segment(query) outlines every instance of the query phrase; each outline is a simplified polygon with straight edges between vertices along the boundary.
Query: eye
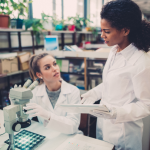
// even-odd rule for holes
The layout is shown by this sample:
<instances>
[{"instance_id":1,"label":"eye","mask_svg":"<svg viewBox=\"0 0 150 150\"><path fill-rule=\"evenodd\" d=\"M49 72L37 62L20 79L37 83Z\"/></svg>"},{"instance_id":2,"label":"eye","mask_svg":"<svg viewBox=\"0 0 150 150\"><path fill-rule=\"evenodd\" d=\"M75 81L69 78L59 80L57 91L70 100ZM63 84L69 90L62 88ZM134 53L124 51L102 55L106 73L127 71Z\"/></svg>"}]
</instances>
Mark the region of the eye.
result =
<instances>
[{"instance_id":1,"label":"eye","mask_svg":"<svg viewBox=\"0 0 150 150\"><path fill-rule=\"evenodd\" d=\"M51 67L49 66L48 66L44 69L47 70Z\"/></svg>"},{"instance_id":2,"label":"eye","mask_svg":"<svg viewBox=\"0 0 150 150\"><path fill-rule=\"evenodd\" d=\"M106 32L105 30L105 33L109 34L111 32Z\"/></svg>"},{"instance_id":3,"label":"eye","mask_svg":"<svg viewBox=\"0 0 150 150\"><path fill-rule=\"evenodd\" d=\"M58 64L55 62L54 65L55 66Z\"/></svg>"}]
</instances>

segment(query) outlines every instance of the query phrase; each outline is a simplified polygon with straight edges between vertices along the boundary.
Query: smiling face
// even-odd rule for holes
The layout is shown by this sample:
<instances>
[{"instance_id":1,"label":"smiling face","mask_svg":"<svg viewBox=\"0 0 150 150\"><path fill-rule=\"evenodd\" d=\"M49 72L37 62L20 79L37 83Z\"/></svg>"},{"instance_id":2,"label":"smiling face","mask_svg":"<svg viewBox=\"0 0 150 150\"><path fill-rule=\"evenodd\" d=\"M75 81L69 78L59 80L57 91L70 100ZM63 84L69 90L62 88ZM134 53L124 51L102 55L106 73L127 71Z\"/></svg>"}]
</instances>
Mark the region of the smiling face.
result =
<instances>
[{"instance_id":1,"label":"smiling face","mask_svg":"<svg viewBox=\"0 0 150 150\"><path fill-rule=\"evenodd\" d=\"M55 82L60 80L60 71L59 67L56 62L56 61L52 56L48 55L43 58L39 60L38 64L40 68L41 73L40 71L40 73L37 72L36 74L38 77L39 78L43 77L42 78L44 82Z\"/></svg>"},{"instance_id":2,"label":"smiling face","mask_svg":"<svg viewBox=\"0 0 150 150\"><path fill-rule=\"evenodd\" d=\"M111 25L106 19L102 19L101 22L101 32L102 32L101 36L105 41L105 43L109 46L113 46L117 44L120 45L122 45L127 38L128 34L129 34L129 30L125 29L118 30L115 28L111 27Z\"/></svg>"}]
</instances>

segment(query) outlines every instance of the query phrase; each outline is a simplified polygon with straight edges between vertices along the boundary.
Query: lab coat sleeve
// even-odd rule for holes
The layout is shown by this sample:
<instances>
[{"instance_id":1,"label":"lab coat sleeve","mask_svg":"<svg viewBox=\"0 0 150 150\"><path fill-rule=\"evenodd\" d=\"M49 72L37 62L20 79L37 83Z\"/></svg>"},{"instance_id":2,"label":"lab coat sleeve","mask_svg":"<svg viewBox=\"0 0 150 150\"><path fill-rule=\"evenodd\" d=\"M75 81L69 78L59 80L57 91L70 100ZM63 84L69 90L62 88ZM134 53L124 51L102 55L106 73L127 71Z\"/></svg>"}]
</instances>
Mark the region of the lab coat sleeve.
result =
<instances>
[{"instance_id":1,"label":"lab coat sleeve","mask_svg":"<svg viewBox=\"0 0 150 150\"><path fill-rule=\"evenodd\" d=\"M49 122L46 126L46 128L50 128L59 132L66 134L73 134L77 132L78 130L78 129L80 122L80 114L74 113L67 113L67 115L65 116L59 116L53 113L51 113L50 121ZM68 96L68 100L70 104L75 104L79 103L81 99L80 98L80 91L77 89L75 89L72 94Z\"/></svg>"},{"instance_id":2,"label":"lab coat sleeve","mask_svg":"<svg viewBox=\"0 0 150 150\"><path fill-rule=\"evenodd\" d=\"M90 92L90 96L91 96L97 100L101 99L102 98L103 84L102 82L101 84L100 84L89 91Z\"/></svg>"},{"instance_id":3,"label":"lab coat sleeve","mask_svg":"<svg viewBox=\"0 0 150 150\"><path fill-rule=\"evenodd\" d=\"M135 121L144 118L149 115L150 115L150 67L148 67L141 72L135 76L134 76L132 80L133 84L134 91L137 101L121 107L119 108L117 108L117 116L115 122L115 123L119 123L124 122Z\"/></svg>"}]
</instances>

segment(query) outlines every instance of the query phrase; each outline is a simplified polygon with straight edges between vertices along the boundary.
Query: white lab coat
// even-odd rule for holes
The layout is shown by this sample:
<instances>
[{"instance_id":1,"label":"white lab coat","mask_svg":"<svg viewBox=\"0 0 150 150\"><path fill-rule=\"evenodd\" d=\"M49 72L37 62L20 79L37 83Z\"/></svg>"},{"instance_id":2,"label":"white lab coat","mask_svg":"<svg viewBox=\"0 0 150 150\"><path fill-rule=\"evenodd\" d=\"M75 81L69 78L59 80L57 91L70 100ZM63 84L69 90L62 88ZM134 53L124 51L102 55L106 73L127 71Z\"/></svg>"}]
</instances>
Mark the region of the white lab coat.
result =
<instances>
[{"instance_id":1,"label":"white lab coat","mask_svg":"<svg viewBox=\"0 0 150 150\"><path fill-rule=\"evenodd\" d=\"M150 115L150 57L144 52L139 50L131 43L127 48L122 51L123 53L122 57L121 62L115 63L111 68L110 65L113 53L112 54L112 50L117 47L115 45L110 52L109 56L104 68L103 75L103 82L92 90L95 96L96 94L97 100L101 98L101 104L103 104L110 108L114 107L117 111L117 115L116 119L108 119L98 118L97 123L97 138L111 143L115 145L115 150L142 150L142 145L143 123L142 118L146 117L146 116Z\"/></svg>"},{"instance_id":2,"label":"white lab coat","mask_svg":"<svg viewBox=\"0 0 150 150\"><path fill-rule=\"evenodd\" d=\"M33 97L30 101L30 102L39 104L41 106L45 109L51 112L51 114L50 121L48 122L42 118L40 117L38 117L39 122L43 124L44 124L45 127L48 128L58 131L62 133L68 134L81 133L78 129L80 122L80 114L72 113L68 113L61 110L57 105L62 104L76 104L80 102L80 92L78 88L70 84L69 84L63 80L62 79L61 90L61 91L58 99L54 108L53 110L53 108L50 101L46 91L46 86L44 83L36 87L33 91Z\"/></svg>"}]
</instances>

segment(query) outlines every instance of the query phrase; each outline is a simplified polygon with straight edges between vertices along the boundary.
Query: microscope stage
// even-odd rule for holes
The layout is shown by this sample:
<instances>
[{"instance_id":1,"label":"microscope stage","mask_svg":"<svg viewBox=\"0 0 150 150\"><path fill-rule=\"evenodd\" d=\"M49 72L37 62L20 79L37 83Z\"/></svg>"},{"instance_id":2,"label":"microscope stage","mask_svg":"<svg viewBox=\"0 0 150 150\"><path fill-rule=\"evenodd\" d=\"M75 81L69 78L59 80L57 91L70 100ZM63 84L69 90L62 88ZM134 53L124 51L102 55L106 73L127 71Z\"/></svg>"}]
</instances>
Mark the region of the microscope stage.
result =
<instances>
[{"instance_id":1,"label":"microscope stage","mask_svg":"<svg viewBox=\"0 0 150 150\"><path fill-rule=\"evenodd\" d=\"M22 131L15 135L14 134L15 147L21 150L30 150L37 146L44 138L45 140L45 136L40 135L26 130L22 130ZM9 144L9 139L4 142L8 144Z\"/></svg>"}]
</instances>

